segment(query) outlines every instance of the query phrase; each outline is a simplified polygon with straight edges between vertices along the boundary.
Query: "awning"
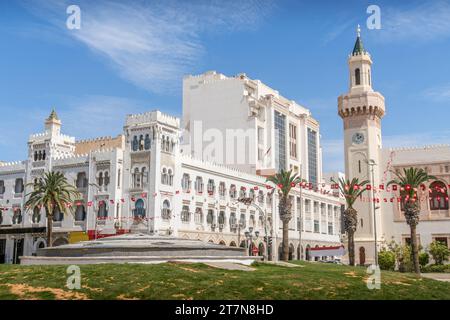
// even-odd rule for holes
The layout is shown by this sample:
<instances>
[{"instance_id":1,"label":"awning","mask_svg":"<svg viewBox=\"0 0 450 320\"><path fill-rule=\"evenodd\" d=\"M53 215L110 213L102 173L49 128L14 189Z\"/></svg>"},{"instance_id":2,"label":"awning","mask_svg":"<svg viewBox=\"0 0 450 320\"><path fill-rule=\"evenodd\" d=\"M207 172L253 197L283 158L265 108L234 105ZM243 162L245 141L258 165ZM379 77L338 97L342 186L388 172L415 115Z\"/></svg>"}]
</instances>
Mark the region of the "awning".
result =
<instances>
[{"instance_id":1,"label":"awning","mask_svg":"<svg viewBox=\"0 0 450 320\"><path fill-rule=\"evenodd\" d=\"M345 250L343 245L341 246L319 247L315 248L310 248L309 251L309 255L313 257L330 256L341 256L345 255Z\"/></svg>"}]
</instances>

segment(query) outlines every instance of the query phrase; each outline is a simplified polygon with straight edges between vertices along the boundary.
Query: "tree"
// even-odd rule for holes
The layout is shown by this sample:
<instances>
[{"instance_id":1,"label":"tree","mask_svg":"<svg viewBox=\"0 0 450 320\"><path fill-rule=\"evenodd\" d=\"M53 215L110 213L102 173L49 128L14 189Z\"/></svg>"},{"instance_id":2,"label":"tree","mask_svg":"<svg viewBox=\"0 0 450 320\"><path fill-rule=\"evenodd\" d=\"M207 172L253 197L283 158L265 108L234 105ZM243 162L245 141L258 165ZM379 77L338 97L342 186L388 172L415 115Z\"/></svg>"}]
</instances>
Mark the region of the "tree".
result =
<instances>
[{"instance_id":1,"label":"tree","mask_svg":"<svg viewBox=\"0 0 450 320\"><path fill-rule=\"evenodd\" d=\"M420 274L419 251L417 240L416 229L419 222L420 214L419 202L417 195L417 191L419 187L430 180L437 180L437 178L429 174L424 170L411 167L407 169L405 167L402 172L398 171L393 173L395 177L393 180L389 181L387 185L395 184L400 186L400 191L401 201L403 202L404 210L404 215L407 223L410 227L412 256L413 264L415 273Z\"/></svg>"},{"instance_id":2,"label":"tree","mask_svg":"<svg viewBox=\"0 0 450 320\"><path fill-rule=\"evenodd\" d=\"M357 210L353 208L355 202L362 194L366 190L365 185L369 183L369 181L365 180L360 183L358 178L354 178L350 181L349 179L340 178L338 184L340 191L344 197L346 202L347 207L343 213L344 228L347 234L348 238L348 244L349 264L354 267L355 263L354 232L356 232L357 226Z\"/></svg>"},{"instance_id":3,"label":"tree","mask_svg":"<svg viewBox=\"0 0 450 320\"><path fill-rule=\"evenodd\" d=\"M450 255L450 251L445 243L437 241L433 241L429 246L429 251L434 260L436 265L443 265L443 262L448 260L448 259Z\"/></svg>"},{"instance_id":4,"label":"tree","mask_svg":"<svg viewBox=\"0 0 450 320\"><path fill-rule=\"evenodd\" d=\"M267 178L267 181L274 183L278 187L279 201L278 205L280 218L282 222L283 226L283 243L282 247L283 252L282 259L284 261L288 261L289 257L289 222L292 218L292 204L289 198L289 194L291 190L295 185L301 181L301 177L291 171L293 170L287 171L282 170L273 176Z\"/></svg>"},{"instance_id":5,"label":"tree","mask_svg":"<svg viewBox=\"0 0 450 320\"><path fill-rule=\"evenodd\" d=\"M70 211L67 207L67 204L71 203L75 200L80 198L80 195L76 188L68 183L67 180L63 174L59 172L55 172L51 171L44 174L45 175L34 183L29 184L33 187L33 191L27 194L28 199L26 205L27 210L32 211L36 208L44 208L46 213L47 223L47 246L51 247L52 245L53 218L58 209L61 213L66 214Z\"/></svg>"}]
</instances>

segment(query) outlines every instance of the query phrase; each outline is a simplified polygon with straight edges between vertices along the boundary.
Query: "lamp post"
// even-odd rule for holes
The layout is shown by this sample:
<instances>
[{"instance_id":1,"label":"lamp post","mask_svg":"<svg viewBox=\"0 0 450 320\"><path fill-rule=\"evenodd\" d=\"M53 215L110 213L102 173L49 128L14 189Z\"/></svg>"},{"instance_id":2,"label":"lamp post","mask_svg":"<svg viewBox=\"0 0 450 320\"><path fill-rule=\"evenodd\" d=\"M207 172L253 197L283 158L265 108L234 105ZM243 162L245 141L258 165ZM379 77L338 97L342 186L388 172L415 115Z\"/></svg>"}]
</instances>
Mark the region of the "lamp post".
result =
<instances>
[{"instance_id":1,"label":"lamp post","mask_svg":"<svg viewBox=\"0 0 450 320\"><path fill-rule=\"evenodd\" d=\"M374 255L375 265L378 266L378 257L377 238L377 234L376 215L376 211L377 209L375 201L375 189L374 170L374 166L378 164L372 159L368 160L367 159L367 164L371 167L371 171L372 189L373 218L374 232L374 250L375 248Z\"/></svg>"},{"instance_id":2,"label":"lamp post","mask_svg":"<svg viewBox=\"0 0 450 320\"><path fill-rule=\"evenodd\" d=\"M248 231L245 232L245 236L247 241L247 246L246 246L249 253L250 253L249 248L250 250L250 243L254 243L252 242L255 241L259 238L259 231L255 231L253 236L253 227L249 227Z\"/></svg>"},{"instance_id":3,"label":"lamp post","mask_svg":"<svg viewBox=\"0 0 450 320\"><path fill-rule=\"evenodd\" d=\"M267 242L265 246L264 255L263 254L264 261L268 261L268 253L269 239L267 229L267 216L265 212L261 207L254 203L254 202L253 198L240 198L236 200L238 201L236 202L242 203L248 206L252 206L257 209L262 216L263 217L264 225L265 239L267 239ZM238 241L239 243L239 239L238 237ZM258 234L259 236L259 231ZM239 236L240 238L240 233Z\"/></svg>"}]
</instances>

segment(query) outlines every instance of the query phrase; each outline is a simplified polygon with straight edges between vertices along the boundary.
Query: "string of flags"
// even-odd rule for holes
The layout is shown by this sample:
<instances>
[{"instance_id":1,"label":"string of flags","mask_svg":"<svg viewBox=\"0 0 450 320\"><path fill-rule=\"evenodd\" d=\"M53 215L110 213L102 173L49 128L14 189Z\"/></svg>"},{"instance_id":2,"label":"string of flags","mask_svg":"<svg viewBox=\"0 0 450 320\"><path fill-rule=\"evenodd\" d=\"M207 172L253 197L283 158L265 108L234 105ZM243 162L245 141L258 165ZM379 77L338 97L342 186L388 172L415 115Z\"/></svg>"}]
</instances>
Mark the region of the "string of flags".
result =
<instances>
[{"instance_id":1,"label":"string of flags","mask_svg":"<svg viewBox=\"0 0 450 320\"><path fill-rule=\"evenodd\" d=\"M395 193L399 191L401 195L404 191L410 192L412 188L415 193L420 193L424 196L427 192L431 195L435 191L433 198L439 201L442 199L448 200L447 189L450 188L450 184L446 185L442 183L436 185L432 188L428 187L424 184L422 184L417 188L413 188L409 184L403 187L395 184L389 185L382 183L377 186L374 186L370 184L363 185L355 185L353 189L357 190L364 189L368 191L373 191L378 194L382 192L389 193ZM324 183L312 183L303 181L299 183L292 183L291 187L297 187L325 194L327 194L331 191L322 189L328 186ZM99 200L95 202L91 201L86 202L87 207L98 207L108 204L126 204L126 198L121 198L119 199ZM268 190L266 195L270 197L271 193L270 190L276 188L280 189L284 186L280 185L274 186L267 184L263 186L244 187L244 186L240 187L240 190L245 191L249 190L258 191L264 189ZM400 202L399 197L380 197L370 198L370 199L360 196L361 201L375 201L394 202L394 200ZM14 205L12 206L0 206L0 212L11 210L15 212L21 210L20 206ZM148 197L148 192L142 192L139 197L135 195L130 197L131 204L141 199L144 199ZM84 201L76 200L76 201L64 204L68 208L84 205ZM192 190L176 190L174 194L178 195L181 193L190 194ZM329 185L331 190L339 190L339 185L337 183ZM211 196L216 192L208 189L207 194ZM195 190L193 192L199 195L204 194ZM154 192L151 196L155 197L159 194ZM160 194L166 194L168 193L162 192ZM236 191L237 191L237 188L232 188Z\"/></svg>"}]
</instances>

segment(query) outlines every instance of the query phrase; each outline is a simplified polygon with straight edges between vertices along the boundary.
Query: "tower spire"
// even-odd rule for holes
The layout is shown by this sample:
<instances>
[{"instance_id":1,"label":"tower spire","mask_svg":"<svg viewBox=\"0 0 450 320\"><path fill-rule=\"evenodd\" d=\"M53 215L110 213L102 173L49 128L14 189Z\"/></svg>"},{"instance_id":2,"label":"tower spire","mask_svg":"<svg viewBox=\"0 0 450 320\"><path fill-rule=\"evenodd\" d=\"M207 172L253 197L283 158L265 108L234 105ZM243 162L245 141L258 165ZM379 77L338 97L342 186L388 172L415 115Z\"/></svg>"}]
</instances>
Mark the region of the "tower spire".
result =
<instances>
[{"instance_id":1,"label":"tower spire","mask_svg":"<svg viewBox=\"0 0 450 320\"><path fill-rule=\"evenodd\" d=\"M352 54L353 55L360 55L366 53L366 52L364 49L364 47L361 38L361 29L359 24L358 23L357 30L357 37L354 48Z\"/></svg>"}]
</instances>

